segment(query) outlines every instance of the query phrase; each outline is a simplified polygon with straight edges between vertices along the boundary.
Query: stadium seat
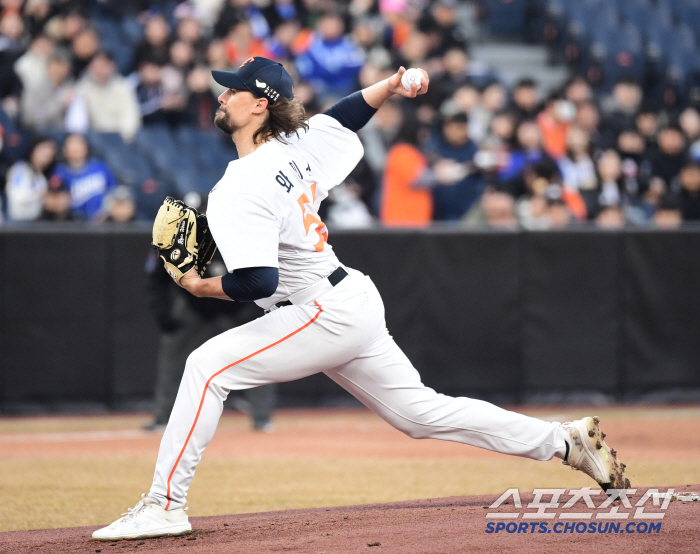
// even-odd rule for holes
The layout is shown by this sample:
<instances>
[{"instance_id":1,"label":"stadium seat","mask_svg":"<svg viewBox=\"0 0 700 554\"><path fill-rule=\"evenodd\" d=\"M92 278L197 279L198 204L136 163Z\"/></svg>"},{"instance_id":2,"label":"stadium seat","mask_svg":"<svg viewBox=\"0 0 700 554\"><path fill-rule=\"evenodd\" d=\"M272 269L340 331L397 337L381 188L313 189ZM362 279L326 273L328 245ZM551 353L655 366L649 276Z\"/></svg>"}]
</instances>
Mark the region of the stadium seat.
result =
<instances>
[{"instance_id":1,"label":"stadium seat","mask_svg":"<svg viewBox=\"0 0 700 554\"><path fill-rule=\"evenodd\" d=\"M125 151L126 147L120 134L115 132L104 133L93 131L89 131L87 134L87 139L93 153L99 157L106 158L108 153L117 151L118 152Z\"/></svg>"},{"instance_id":2,"label":"stadium seat","mask_svg":"<svg viewBox=\"0 0 700 554\"><path fill-rule=\"evenodd\" d=\"M525 0L482 0L481 5L486 9L486 15L485 19L491 31L496 34L523 37L527 29L527 18L528 2Z\"/></svg>"},{"instance_id":3,"label":"stadium seat","mask_svg":"<svg viewBox=\"0 0 700 554\"><path fill-rule=\"evenodd\" d=\"M148 126L140 129L136 136L135 143L138 148L148 156L154 167L160 170L168 170L173 164L178 155L178 147L173 138L173 134L171 130L164 126Z\"/></svg>"},{"instance_id":4,"label":"stadium seat","mask_svg":"<svg viewBox=\"0 0 700 554\"><path fill-rule=\"evenodd\" d=\"M122 31L116 20L106 17L97 15L92 17L92 21L99 33L101 37L103 49L109 52L113 57L120 73L125 74L129 69L132 60L133 50L129 41L123 36Z\"/></svg>"}]
</instances>

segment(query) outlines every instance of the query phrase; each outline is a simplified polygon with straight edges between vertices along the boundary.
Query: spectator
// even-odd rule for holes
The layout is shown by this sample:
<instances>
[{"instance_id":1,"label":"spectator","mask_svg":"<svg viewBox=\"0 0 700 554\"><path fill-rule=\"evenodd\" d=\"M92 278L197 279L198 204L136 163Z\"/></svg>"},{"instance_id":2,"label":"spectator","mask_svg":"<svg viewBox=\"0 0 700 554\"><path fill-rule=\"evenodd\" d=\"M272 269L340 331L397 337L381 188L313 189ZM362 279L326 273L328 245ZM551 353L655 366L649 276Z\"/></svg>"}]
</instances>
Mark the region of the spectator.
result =
<instances>
[{"instance_id":1,"label":"spectator","mask_svg":"<svg viewBox=\"0 0 700 554\"><path fill-rule=\"evenodd\" d=\"M468 112L470 124L469 127L469 132L472 139L479 143L483 140L487 133L492 119L494 115L504 110L507 100L507 91L501 83L497 82L493 82L485 87L480 94L478 103Z\"/></svg>"},{"instance_id":2,"label":"spectator","mask_svg":"<svg viewBox=\"0 0 700 554\"><path fill-rule=\"evenodd\" d=\"M187 86L189 93L182 120L183 124L197 127L201 130L212 129L214 115L219 105L216 95L213 94L210 88L211 74L209 68L202 66L197 66L189 72L187 79Z\"/></svg>"},{"instance_id":3,"label":"spectator","mask_svg":"<svg viewBox=\"0 0 700 554\"><path fill-rule=\"evenodd\" d=\"M570 215L565 216L564 211L560 205L562 201L562 190L559 181L560 177L555 163L548 158L538 163L527 166L523 172L524 194L520 196L516 204L516 212L520 223L524 228L533 230L549 229L555 225L560 226L566 225L570 219Z\"/></svg>"},{"instance_id":4,"label":"spectator","mask_svg":"<svg viewBox=\"0 0 700 554\"><path fill-rule=\"evenodd\" d=\"M47 176L53 168L56 155L56 144L52 139L44 138L37 138L29 147L26 160L21 160L15 163L8 172L6 188L7 206L7 213L9 221L32 221L38 219L41 214L43 202L43 197L48 188Z\"/></svg>"},{"instance_id":5,"label":"spectator","mask_svg":"<svg viewBox=\"0 0 700 554\"><path fill-rule=\"evenodd\" d=\"M683 219L683 215L680 203L677 197L670 194L665 194L660 200L653 217L653 221L656 227L664 229L673 229L681 226Z\"/></svg>"},{"instance_id":6,"label":"spectator","mask_svg":"<svg viewBox=\"0 0 700 554\"><path fill-rule=\"evenodd\" d=\"M556 161L566 155L567 147L567 134L570 123L576 117L576 106L571 102L564 100L560 95L551 95L547 101L545 108L537 117L537 121L542 137L542 143L544 151Z\"/></svg>"},{"instance_id":7,"label":"spectator","mask_svg":"<svg viewBox=\"0 0 700 554\"><path fill-rule=\"evenodd\" d=\"M625 223L624 215L620 207L616 205L611 205L607 206L603 206L596 216L595 220L596 226L606 229L615 229L622 228Z\"/></svg>"},{"instance_id":8,"label":"spectator","mask_svg":"<svg viewBox=\"0 0 700 554\"><path fill-rule=\"evenodd\" d=\"M192 47L194 56L194 62L199 64L204 63L206 57L207 43L203 35L202 24L192 13L178 20L177 29L177 40L187 43Z\"/></svg>"},{"instance_id":9,"label":"spectator","mask_svg":"<svg viewBox=\"0 0 700 554\"><path fill-rule=\"evenodd\" d=\"M116 132L121 134L124 141L128 142L132 140L141 125L139 107L134 90L130 87L125 78L116 73L116 68L112 56L105 52L100 52L92 60L85 76L78 82L77 90L86 104L90 129L99 132Z\"/></svg>"},{"instance_id":10,"label":"spectator","mask_svg":"<svg viewBox=\"0 0 700 554\"><path fill-rule=\"evenodd\" d=\"M468 132L468 115L460 112L444 118L437 133L426 147L431 161L434 183L433 194L435 219L441 221L452 221L459 220L479 197L485 186L484 179L471 163L477 150L477 146L470 138Z\"/></svg>"},{"instance_id":11,"label":"spectator","mask_svg":"<svg viewBox=\"0 0 700 554\"><path fill-rule=\"evenodd\" d=\"M45 35L38 35L31 43L28 50L15 62L14 67L15 72L22 82L23 89L34 86L34 87L44 85L48 79L48 74L47 69L49 57L54 50L55 44L50 38Z\"/></svg>"},{"instance_id":12,"label":"spectator","mask_svg":"<svg viewBox=\"0 0 700 554\"><path fill-rule=\"evenodd\" d=\"M516 142L515 149L508 154L507 159L498 172L498 179L502 182L511 181L511 190L514 195L518 196L524 192L522 188L518 184L522 177L526 166L539 163L545 160L551 161L542 148L541 137L541 133L537 124L531 120L525 120L519 124L516 130Z\"/></svg>"},{"instance_id":13,"label":"spectator","mask_svg":"<svg viewBox=\"0 0 700 554\"><path fill-rule=\"evenodd\" d=\"M104 163L94 158L89 158L88 144L84 136L77 134L67 136L63 146L63 154L65 162L58 165L54 175L70 191L72 212L76 218L87 220L99 220L103 215L103 205L105 197L116 185L115 179L112 173Z\"/></svg>"},{"instance_id":14,"label":"spectator","mask_svg":"<svg viewBox=\"0 0 700 554\"><path fill-rule=\"evenodd\" d=\"M597 170L599 178L599 185L595 196L589 195L584 193L584 198L586 198L588 207L588 212L597 218L598 213L609 207L619 207L623 202L623 190L621 161L619 155L615 150L609 149L604 152L597 161Z\"/></svg>"},{"instance_id":15,"label":"spectator","mask_svg":"<svg viewBox=\"0 0 700 554\"><path fill-rule=\"evenodd\" d=\"M700 161L700 115L694 107L688 107L679 115L679 125L685 135L686 139L690 145L688 149L689 155L694 161Z\"/></svg>"},{"instance_id":16,"label":"spectator","mask_svg":"<svg viewBox=\"0 0 700 554\"><path fill-rule=\"evenodd\" d=\"M600 113L596 105L591 102L582 102L577 107L576 119L575 119L574 123L589 133L591 143L595 149L601 148L603 143L603 138L600 132Z\"/></svg>"},{"instance_id":17,"label":"spectator","mask_svg":"<svg viewBox=\"0 0 700 554\"><path fill-rule=\"evenodd\" d=\"M136 88L136 97L138 102L142 123L145 126L165 124L167 119L163 109L163 90L161 78L161 67L149 61L143 61L139 67L138 72L138 84Z\"/></svg>"},{"instance_id":18,"label":"spectator","mask_svg":"<svg viewBox=\"0 0 700 554\"><path fill-rule=\"evenodd\" d=\"M506 157L508 152L512 149L515 143L516 118L512 112L508 111L503 111L494 115L490 121L486 134L481 142L482 146L501 153L502 154L498 157L502 159Z\"/></svg>"},{"instance_id":19,"label":"spectator","mask_svg":"<svg viewBox=\"0 0 700 554\"><path fill-rule=\"evenodd\" d=\"M312 84L320 96L329 98L340 97L350 93L356 88L358 75L364 59L364 55L350 36L345 34L345 25L341 17L337 13L329 12L322 16L318 23L316 31L308 49L296 58L296 63L300 76Z\"/></svg>"},{"instance_id":20,"label":"spectator","mask_svg":"<svg viewBox=\"0 0 700 554\"><path fill-rule=\"evenodd\" d=\"M642 107L635 118L635 126L638 131L645 140L647 147L649 147L656 143L656 137L659 125L659 121L658 114L653 110L647 107Z\"/></svg>"},{"instance_id":21,"label":"spectator","mask_svg":"<svg viewBox=\"0 0 700 554\"><path fill-rule=\"evenodd\" d=\"M267 48L264 42L254 36L252 27L250 22L246 20L241 20L233 25L224 39L222 43L225 51L228 64L235 67L242 65L247 59L257 56L272 58L272 54Z\"/></svg>"},{"instance_id":22,"label":"spectator","mask_svg":"<svg viewBox=\"0 0 700 554\"><path fill-rule=\"evenodd\" d=\"M15 10L5 10L0 13L0 100L3 110L12 118L18 113L22 84L14 69L15 61L21 56L26 46L27 38L22 18Z\"/></svg>"},{"instance_id":23,"label":"spectator","mask_svg":"<svg viewBox=\"0 0 700 554\"><path fill-rule=\"evenodd\" d=\"M469 68L470 61L465 49L454 47L447 50L442 58L442 64L445 70L441 73L431 76L430 88L420 103L428 102L436 109L460 87L467 84L474 85L470 79ZM419 65L421 60L416 60L412 62ZM428 56L427 52L419 57Z\"/></svg>"},{"instance_id":24,"label":"spectator","mask_svg":"<svg viewBox=\"0 0 700 554\"><path fill-rule=\"evenodd\" d=\"M280 26L290 22L296 22L300 25L305 19L303 12L304 7L303 3L296 2L292 0L275 0L263 9L263 14L266 21L274 33Z\"/></svg>"},{"instance_id":25,"label":"spectator","mask_svg":"<svg viewBox=\"0 0 700 554\"><path fill-rule=\"evenodd\" d=\"M118 223L127 223L133 221L136 217L136 204L132 194L128 187L121 185L115 188L105 197L104 206L105 217L104 221Z\"/></svg>"},{"instance_id":26,"label":"spectator","mask_svg":"<svg viewBox=\"0 0 700 554\"><path fill-rule=\"evenodd\" d=\"M502 191L487 189L482 196L479 202L472 207L462 220L464 227L471 227L486 225L490 227L505 229L515 229L519 225L515 213L515 201L511 195Z\"/></svg>"},{"instance_id":27,"label":"spectator","mask_svg":"<svg viewBox=\"0 0 700 554\"><path fill-rule=\"evenodd\" d=\"M49 0L27 0L23 10L24 20L30 35L34 37L40 35L52 14L52 7Z\"/></svg>"},{"instance_id":28,"label":"spectator","mask_svg":"<svg viewBox=\"0 0 700 554\"><path fill-rule=\"evenodd\" d=\"M574 219L564 195L564 188L558 185L550 185L545 192L545 196L547 208L547 216L549 220L551 228L563 228L568 226L573 223Z\"/></svg>"},{"instance_id":29,"label":"spectator","mask_svg":"<svg viewBox=\"0 0 700 554\"><path fill-rule=\"evenodd\" d=\"M581 76L575 76L565 85L564 94L565 99L573 103L577 106L585 102L591 102L594 98L593 91L589 83Z\"/></svg>"},{"instance_id":30,"label":"spectator","mask_svg":"<svg viewBox=\"0 0 700 554\"><path fill-rule=\"evenodd\" d=\"M662 179L668 188L675 178L676 178L687 159L686 152L686 143L684 135L679 127L669 126L664 128L659 132L656 151L651 154L650 158L652 175Z\"/></svg>"},{"instance_id":31,"label":"spectator","mask_svg":"<svg viewBox=\"0 0 700 554\"><path fill-rule=\"evenodd\" d=\"M214 35L219 38L224 37L229 34L232 28L242 22L248 22L251 34L256 40L261 40L269 36L270 32L270 27L264 15L263 11L251 0L231 0L223 6L217 22L214 28Z\"/></svg>"},{"instance_id":32,"label":"spectator","mask_svg":"<svg viewBox=\"0 0 700 554\"><path fill-rule=\"evenodd\" d=\"M512 93L513 108L517 117L521 120L534 119L540 111L539 96L536 83L532 78L523 78L515 84Z\"/></svg>"},{"instance_id":33,"label":"spectator","mask_svg":"<svg viewBox=\"0 0 700 554\"><path fill-rule=\"evenodd\" d=\"M291 59L306 47L306 43L312 34L307 30L302 30L298 21L293 19L288 21L284 21L275 28L273 36L265 43L274 59Z\"/></svg>"},{"instance_id":34,"label":"spectator","mask_svg":"<svg viewBox=\"0 0 700 554\"><path fill-rule=\"evenodd\" d=\"M430 191L421 180L429 163L421 151L421 127L416 119L406 118L396 137L394 145L389 149L384 166L384 173L382 181L382 194L380 212L380 219L383 224L389 226L426 226L431 222L433 215L433 199Z\"/></svg>"},{"instance_id":35,"label":"spectator","mask_svg":"<svg viewBox=\"0 0 700 554\"><path fill-rule=\"evenodd\" d=\"M640 204L641 196L648 188L652 170L651 165L648 160L648 153L644 139L634 128L621 132L617 140L617 149L620 155L623 187L630 203L627 217L635 223L643 223L650 218L651 212Z\"/></svg>"},{"instance_id":36,"label":"spectator","mask_svg":"<svg viewBox=\"0 0 700 554\"><path fill-rule=\"evenodd\" d=\"M614 85L611 96L604 101L603 106L604 116L602 126L602 131L604 138L606 147L613 146L617 135L623 130L634 126L635 122L635 117L640 107L643 96L641 88L634 78L630 77L621 77Z\"/></svg>"},{"instance_id":37,"label":"spectator","mask_svg":"<svg viewBox=\"0 0 700 554\"><path fill-rule=\"evenodd\" d=\"M66 50L58 49L48 57L47 72L47 79L25 85L21 99L21 120L24 127L33 130L49 129L54 130L61 130L66 124L66 115L75 98L75 83L71 76L71 60L70 55Z\"/></svg>"},{"instance_id":38,"label":"spectator","mask_svg":"<svg viewBox=\"0 0 700 554\"><path fill-rule=\"evenodd\" d=\"M71 195L69 190L62 182L58 176L53 176L48 183L48 189L43 199L42 211L38 220L55 222L60 221L73 221L74 219L71 209Z\"/></svg>"},{"instance_id":39,"label":"spectator","mask_svg":"<svg viewBox=\"0 0 700 554\"><path fill-rule=\"evenodd\" d=\"M157 65L162 66L168 63L170 39L169 38L170 28L164 17L158 13L152 13L148 15L144 28L144 38L137 46L134 52L130 70L134 71L138 69L143 62L150 62Z\"/></svg>"},{"instance_id":40,"label":"spectator","mask_svg":"<svg viewBox=\"0 0 700 554\"><path fill-rule=\"evenodd\" d=\"M562 177L564 186L569 189L590 191L597 187L597 180L595 164L592 158L592 146L588 132L580 126L574 125L569 128L566 139L567 145L567 155L559 160L558 164Z\"/></svg>"},{"instance_id":41,"label":"spectator","mask_svg":"<svg viewBox=\"0 0 700 554\"><path fill-rule=\"evenodd\" d=\"M99 36L94 28L88 27L78 33L72 41L71 49L73 60L72 74L75 79L82 77L86 69L96 55L100 51L101 45L101 41Z\"/></svg>"},{"instance_id":42,"label":"spectator","mask_svg":"<svg viewBox=\"0 0 700 554\"><path fill-rule=\"evenodd\" d=\"M432 49L431 56L443 56L448 49L457 49L465 52L467 47L467 42L464 30L459 24L457 8L455 0L436 0L429 5L418 24L421 29L428 34L430 39L433 44Z\"/></svg>"},{"instance_id":43,"label":"spectator","mask_svg":"<svg viewBox=\"0 0 700 554\"><path fill-rule=\"evenodd\" d=\"M681 169L679 177L680 185L680 205L684 221L700 221L700 165L696 162L689 162Z\"/></svg>"},{"instance_id":44,"label":"spectator","mask_svg":"<svg viewBox=\"0 0 700 554\"><path fill-rule=\"evenodd\" d=\"M365 127L358 132L365 148L365 158L374 174L380 177L384 172L388 150L396 143L398 134L404 121L402 109L400 102L390 100L383 105Z\"/></svg>"}]
</instances>

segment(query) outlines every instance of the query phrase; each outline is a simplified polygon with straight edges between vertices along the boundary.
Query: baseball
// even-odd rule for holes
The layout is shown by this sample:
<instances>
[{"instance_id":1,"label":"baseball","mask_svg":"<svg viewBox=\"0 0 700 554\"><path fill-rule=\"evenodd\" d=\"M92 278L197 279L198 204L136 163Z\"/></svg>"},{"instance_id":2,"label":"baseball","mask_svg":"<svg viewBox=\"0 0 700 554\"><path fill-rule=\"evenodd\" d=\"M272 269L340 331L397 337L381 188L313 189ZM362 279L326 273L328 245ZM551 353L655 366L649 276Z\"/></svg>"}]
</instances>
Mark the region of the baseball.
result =
<instances>
[{"instance_id":1,"label":"baseball","mask_svg":"<svg viewBox=\"0 0 700 554\"><path fill-rule=\"evenodd\" d=\"M417 86L417 90L421 90L421 80L424 76L421 70L415 68L411 68L406 71L403 75L401 81L403 87L407 90L411 90L411 83L415 83Z\"/></svg>"}]
</instances>

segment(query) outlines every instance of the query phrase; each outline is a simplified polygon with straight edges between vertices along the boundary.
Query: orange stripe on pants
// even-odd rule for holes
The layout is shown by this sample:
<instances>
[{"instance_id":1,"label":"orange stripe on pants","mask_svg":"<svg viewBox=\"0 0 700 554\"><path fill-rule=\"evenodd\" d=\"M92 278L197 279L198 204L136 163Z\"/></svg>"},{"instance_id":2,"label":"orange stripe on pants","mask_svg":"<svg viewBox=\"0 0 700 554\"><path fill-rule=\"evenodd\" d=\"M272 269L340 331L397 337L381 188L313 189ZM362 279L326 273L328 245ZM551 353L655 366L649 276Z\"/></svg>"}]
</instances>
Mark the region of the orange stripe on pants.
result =
<instances>
[{"instance_id":1,"label":"orange stripe on pants","mask_svg":"<svg viewBox=\"0 0 700 554\"><path fill-rule=\"evenodd\" d=\"M171 480L188 444L199 418L206 394L210 384L213 379L224 371L261 353L285 341L309 326L314 323L323 311L321 306L314 300L314 304L318 307L318 313L308 322L301 327L279 340L241 359L226 366L215 373L209 378L205 386L195 418L189 433L180 453L169 475L167 482L167 495L168 501L165 508L167 510L171 504L170 491L170 484Z\"/></svg>"}]
</instances>

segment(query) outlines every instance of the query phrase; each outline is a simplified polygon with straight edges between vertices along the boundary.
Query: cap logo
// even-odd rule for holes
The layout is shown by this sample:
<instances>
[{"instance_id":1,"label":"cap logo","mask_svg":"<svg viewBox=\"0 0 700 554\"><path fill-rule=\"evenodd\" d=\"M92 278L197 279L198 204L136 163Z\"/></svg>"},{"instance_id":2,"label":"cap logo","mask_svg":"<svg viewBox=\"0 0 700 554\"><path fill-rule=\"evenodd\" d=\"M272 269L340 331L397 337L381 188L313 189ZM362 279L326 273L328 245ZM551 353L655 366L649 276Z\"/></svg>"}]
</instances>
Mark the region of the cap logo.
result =
<instances>
[{"instance_id":1,"label":"cap logo","mask_svg":"<svg viewBox=\"0 0 700 554\"><path fill-rule=\"evenodd\" d=\"M242 63L240 67L242 67L251 62L255 60L253 59L255 58L251 57Z\"/></svg>"},{"instance_id":2,"label":"cap logo","mask_svg":"<svg viewBox=\"0 0 700 554\"><path fill-rule=\"evenodd\" d=\"M265 97L273 104L279 99L280 95L278 91L277 91L265 82L255 78L255 85L261 90L260 94Z\"/></svg>"}]
</instances>

